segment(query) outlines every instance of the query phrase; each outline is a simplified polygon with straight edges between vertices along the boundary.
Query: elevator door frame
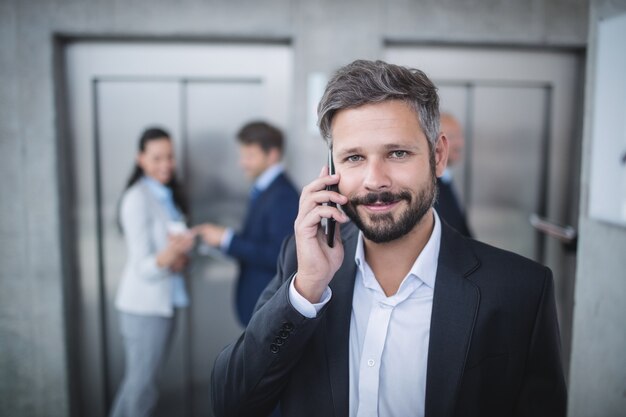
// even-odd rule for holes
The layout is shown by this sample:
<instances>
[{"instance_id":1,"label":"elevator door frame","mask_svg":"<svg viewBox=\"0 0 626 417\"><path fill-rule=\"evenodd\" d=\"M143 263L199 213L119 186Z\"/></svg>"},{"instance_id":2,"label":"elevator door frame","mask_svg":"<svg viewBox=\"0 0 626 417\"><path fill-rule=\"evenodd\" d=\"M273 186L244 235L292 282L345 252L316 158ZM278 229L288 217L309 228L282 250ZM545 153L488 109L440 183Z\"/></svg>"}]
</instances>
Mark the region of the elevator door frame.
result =
<instances>
[{"instance_id":1,"label":"elevator door frame","mask_svg":"<svg viewBox=\"0 0 626 417\"><path fill-rule=\"evenodd\" d=\"M102 206L100 168L100 150L98 100L98 84L151 81L175 82L184 85L220 82L237 82L266 83L268 91L275 91L278 84L282 84L277 94L267 94L263 117L289 131L291 116L292 51L288 41L280 41L242 43L130 41L99 41L74 41L61 44L59 53L62 58L62 82L66 87L65 108L68 140L62 143L70 156L66 157L73 168L65 168L63 182L69 184L66 195L71 202L62 220L68 227L64 229L64 241L73 241L65 247L65 257L74 259L66 277L66 294L71 295L66 300L68 343L73 414L104 416L110 406L114 394L109 387L110 381L107 351L107 313L111 300L106 299L107 288L104 280ZM171 69L132 67L133 54L140 53L143 48L154 58L161 50L175 56ZM270 75L267 69L254 69L255 65L241 65L241 59L247 58L261 62L267 58L267 50L274 51L283 66ZM177 154L184 156L187 137L182 121L175 141ZM84 246L85 223L89 224L95 236L95 244ZM86 201L90 201L93 206L86 222L80 207ZM91 184L94 191L85 196L85 184ZM185 415L197 415L187 405L184 411ZM183 165L179 171L184 177L189 168ZM186 69L183 61L186 55L191 63ZM86 281L86 275L98 276L95 280ZM233 136L231 143L236 148ZM136 142L138 136L130 139Z\"/></svg>"},{"instance_id":2,"label":"elevator door frame","mask_svg":"<svg viewBox=\"0 0 626 417\"><path fill-rule=\"evenodd\" d=\"M540 48L513 46L426 44L386 41L384 56L389 62L422 69L438 85L463 85L470 86L490 84L513 85L534 85L545 90L545 101L547 105L546 123L543 129L543 152L541 164L541 177L546 180L538 185L538 196L537 213L558 224L576 226L578 222L578 202L580 187L580 157L582 138L582 121L584 61L584 48ZM565 371L568 376L571 338L576 252L555 240L535 231L535 253L529 256L551 267L554 273L557 307L561 324L561 333ZM463 191L473 193L467 183L472 173L464 171ZM465 131L471 130L471 126L464 125ZM472 138L470 133L469 146L471 151ZM559 72L558 68L564 69L565 75Z\"/></svg>"}]
</instances>

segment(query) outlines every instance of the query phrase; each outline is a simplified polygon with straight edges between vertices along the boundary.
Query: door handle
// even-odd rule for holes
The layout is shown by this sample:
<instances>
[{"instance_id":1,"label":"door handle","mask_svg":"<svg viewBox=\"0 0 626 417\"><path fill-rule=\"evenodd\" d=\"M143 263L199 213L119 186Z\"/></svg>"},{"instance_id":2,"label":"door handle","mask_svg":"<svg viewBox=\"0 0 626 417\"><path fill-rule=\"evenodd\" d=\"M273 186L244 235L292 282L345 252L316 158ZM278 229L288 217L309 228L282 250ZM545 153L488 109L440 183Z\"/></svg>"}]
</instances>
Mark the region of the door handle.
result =
<instances>
[{"instance_id":1,"label":"door handle","mask_svg":"<svg viewBox=\"0 0 626 417\"><path fill-rule=\"evenodd\" d=\"M577 241L577 232L575 228L569 225L561 225L550 221L536 214L532 214L529 219L531 225L537 230L551 237L555 238L565 245L569 249L575 249Z\"/></svg>"}]
</instances>

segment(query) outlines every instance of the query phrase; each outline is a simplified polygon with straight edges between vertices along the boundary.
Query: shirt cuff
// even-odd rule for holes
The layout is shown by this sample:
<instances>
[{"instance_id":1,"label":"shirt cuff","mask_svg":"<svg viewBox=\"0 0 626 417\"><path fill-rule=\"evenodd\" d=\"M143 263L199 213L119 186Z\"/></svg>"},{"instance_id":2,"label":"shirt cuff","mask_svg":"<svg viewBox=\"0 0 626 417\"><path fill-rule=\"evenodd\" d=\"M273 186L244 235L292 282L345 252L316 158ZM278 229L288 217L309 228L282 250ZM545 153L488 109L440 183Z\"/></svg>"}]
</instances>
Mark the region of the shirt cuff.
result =
<instances>
[{"instance_id":1,"label":"shirt cuff","mask_svg":"<svg viewBox=\"0 0 626 417\"><path fill-rule=\"evenodd\" d=\"M220 249L224 252L228 252L229 249L234 235L234 231L230 228L226 228L222 237L220 244Z\"/></svg>"},{"instance_id":2,"label":"shirt cuff","mask_svg":"<svg viewBox=\"0 0 626 417\"><path fill-rule=\"evenodd\" d=\"M299 313L308 318L315 318L319 312L331 298L332 294L332 290L327 286L322 295L320 302L314 304L310 302L299 293L295 288L295 280L296 276L295 274L291 281L289 289L289 299L292 305Z\"/></svg>"}]
</instances>

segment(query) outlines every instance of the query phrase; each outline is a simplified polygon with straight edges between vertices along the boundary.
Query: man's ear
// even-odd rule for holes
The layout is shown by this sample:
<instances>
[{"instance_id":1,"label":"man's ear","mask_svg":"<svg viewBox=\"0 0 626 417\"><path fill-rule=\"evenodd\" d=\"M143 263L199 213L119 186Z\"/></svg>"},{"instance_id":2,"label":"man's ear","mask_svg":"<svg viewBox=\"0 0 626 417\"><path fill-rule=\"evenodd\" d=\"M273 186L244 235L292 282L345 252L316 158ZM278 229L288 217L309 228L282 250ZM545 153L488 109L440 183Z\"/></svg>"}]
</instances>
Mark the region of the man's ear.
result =
<instances>
[{"instance_id":1,"label":"man's ear","mask_svg":"<svg viewBox=\"0 0 626 417\"><path fill-rule=\"evenodd\" d=\"M270 148L268 155L271 164L274 164L280 162L282 158L282 152L277 148Z\"/></svg>"},{"instance_id":2,"label":"man's ear","mask_svg":"<svg viewBox=\"0 0 626 417\"><path fill-rule=\"evenodd\" d=\"M441 177L443 175L444 171L447 166L448 154L448 140L444 133L440 131L435 147L435 153L436 175L437 177Z\"/></svg>"}]
</instances>

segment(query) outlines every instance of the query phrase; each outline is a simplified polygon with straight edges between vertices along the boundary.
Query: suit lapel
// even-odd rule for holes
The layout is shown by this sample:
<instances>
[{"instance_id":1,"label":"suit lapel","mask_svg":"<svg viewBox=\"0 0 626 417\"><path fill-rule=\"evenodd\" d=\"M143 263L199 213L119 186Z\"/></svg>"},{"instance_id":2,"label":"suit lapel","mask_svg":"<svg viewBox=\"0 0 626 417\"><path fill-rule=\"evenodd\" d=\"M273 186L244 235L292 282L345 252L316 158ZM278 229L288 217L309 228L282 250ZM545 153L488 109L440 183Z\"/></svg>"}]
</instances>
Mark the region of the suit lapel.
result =
<instances>
[{"instance_id":1,"label":"suit lapel","mask_svg":"<svg viewBox=\"0 0 626 417\"><path fill-rule=\"evenodd\" d=\"M447 226L442 223L442 235L433 302L427 370L425 417L443 417L452 415L469 347L480 298L479 288L466 278L480 265L478 260L463 238Z\"/></svg>"},{"instance_id":2,"label":"suit lapel","mask_svg":"<svg viewBox=\"0 0 626 417\"><path fill-rule=\"evenodd\" d=\"M285 173L281 173L254 199L249 198L248 205L242 230L244 234L252 228L253 228L253 224L257 221L258 215L261 211L261 208L266 205L265 201L268 200L269 196L272 194L273 190L279 183L282 179Z\"/></svg>"},{"instance_id":3,"label":"suit lapel","mask_svg":"<svg viewBox=\"0 0 626 417\"><path fill-rule=\"evenodd\" d=\"M349 336L353 294L356 270L354 259L358 234L358 229L352 225L344 225L346 230L342 230L344 250L344 261L330 284L333 294L326 315L326 332L325 337L327 358L335 416L347 416L349 411Z\"/></svg>"}]
</instances>

